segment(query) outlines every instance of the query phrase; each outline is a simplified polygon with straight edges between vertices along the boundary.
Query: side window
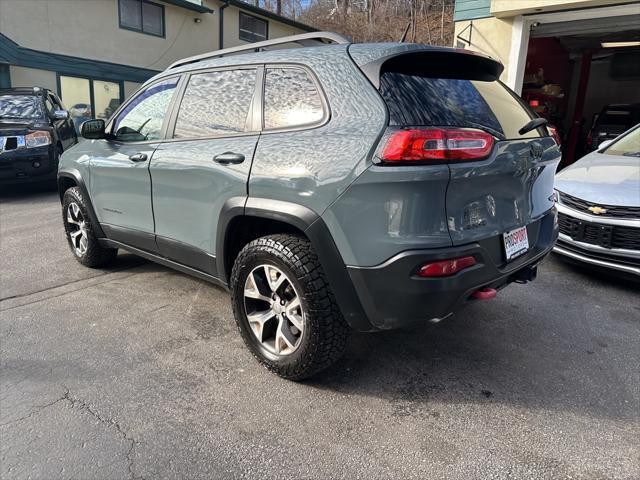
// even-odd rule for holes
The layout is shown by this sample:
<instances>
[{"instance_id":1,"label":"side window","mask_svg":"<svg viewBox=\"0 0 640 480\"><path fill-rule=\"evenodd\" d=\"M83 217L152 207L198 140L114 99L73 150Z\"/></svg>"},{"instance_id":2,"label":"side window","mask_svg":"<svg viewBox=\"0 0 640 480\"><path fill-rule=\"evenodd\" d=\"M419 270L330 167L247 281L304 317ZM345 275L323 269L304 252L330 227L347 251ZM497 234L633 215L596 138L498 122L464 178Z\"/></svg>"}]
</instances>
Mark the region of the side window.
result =
<instances>
[{"instance_id":1,"label":"side window","mask_svg":"<svg viewBox=\"0 0 640 480\"><path fill-rule=\"evenodd\" d=\"M264 129L270 129L308 125L320 121L323 117L323 109L320 94L315 84L306 72L301 68L267 68L265 75L264 100Z\"/></svg>"},{"instance_id":2,"label":"side window","mask_svg":"<svg viewBox=\"0 0 640 480\"><path fill-rule=\"evenodd\" d=\"M174 133L174 138L187 138L234 134L246 131L247 120L255 89L256 69L247 69L245 70L231 70L200 73L191 75L178 112Z\"/></svg>"},{"instance_id":3,"label":"side window","mask_svg":"<svg viewBox=\"0 0 640 480\"><path fill-rule=\"evenodd\" d=\"M117 141L128 142L154 140L160 139L162 127L168 108L179 78L172 78L151 85L134 97L120 113L114 123L113 133Z\"/></svg>"}]
</instances>

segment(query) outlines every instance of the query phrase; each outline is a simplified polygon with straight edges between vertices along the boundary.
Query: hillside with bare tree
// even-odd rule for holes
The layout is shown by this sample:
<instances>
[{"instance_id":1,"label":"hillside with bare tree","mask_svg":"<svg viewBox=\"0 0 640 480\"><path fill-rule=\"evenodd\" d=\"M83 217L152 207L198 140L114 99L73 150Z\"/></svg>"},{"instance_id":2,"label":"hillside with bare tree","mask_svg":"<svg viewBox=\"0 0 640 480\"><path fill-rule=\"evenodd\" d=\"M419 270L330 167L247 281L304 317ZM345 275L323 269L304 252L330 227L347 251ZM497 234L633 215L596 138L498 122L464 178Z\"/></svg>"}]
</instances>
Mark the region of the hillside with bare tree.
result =
<instances>
[{"instance_id":1,"label":"hillside with bare tree","mask_svg":"<svg viewBox=\"0 0 640 480\"><path fill-rule=\"evenodd\" d=\"M335 31L351 38L356 42L387 41L397 41L404 37L410 42L450 46L453 42L453 20L454 0L251 0L250 3L309 25L321 30Z\"/></svg>"}]
</instances>

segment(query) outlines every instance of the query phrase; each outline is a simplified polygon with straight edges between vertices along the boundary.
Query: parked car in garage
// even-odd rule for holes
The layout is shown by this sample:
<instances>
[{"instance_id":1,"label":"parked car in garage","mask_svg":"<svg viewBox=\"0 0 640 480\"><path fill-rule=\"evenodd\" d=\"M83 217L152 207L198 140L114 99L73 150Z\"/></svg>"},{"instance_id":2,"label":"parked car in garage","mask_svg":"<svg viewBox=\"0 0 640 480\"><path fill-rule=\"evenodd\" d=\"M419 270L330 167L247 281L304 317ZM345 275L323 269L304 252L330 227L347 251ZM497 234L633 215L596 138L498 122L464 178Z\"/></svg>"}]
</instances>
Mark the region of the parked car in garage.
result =
<instances>
[{"instance_id":1,"label":"parked car in garage","mask_svg":"<svg viewBox=\"0 0 640 480\"><path fill-rule=\"evenodd\" d=\"M353 44L339 35L325 31L236 47L179 61L141 87L107 122L98 119L83 123L82 134L88 140L64 155L58 174L64 225L72 254L85 266L98 267L113 261L120 248L229 288L239 331L254 356L269 369L288 379L306 378L333 363L343 351L350 327L363 331L386 330L417 322L440 321L465 303L495 297L497 291L513 282L525 283L535 278L538 264L551 250L557 235L552 183L561 152L540 118L498 80L503 66L489 57L465 50L404 44ZM260 50L293 42L304 48Z\"/></svg>"},{"instance_id":2,"label":"parked car in garage","mask_svg":"<svg viewBox=\"0 0 640 480\"><path fill-rule=\"evenodd\" d=\"M78 142L73 122L56 94L49 90L37 87L24 88L0 89L0 183L16 183L34 181L43 181L55 179L60 155L68 148Z\"/></svg>"},{"instance_id":3,"label":"parked car in garage","mask_svg":"<svg viewBox=\"0 0 640 480\"><path fill-rule=\"evenodd\" d=\"M613 141L603 142L598 150L589 154L556 175L557 204L560 233L554 251L570 260L640 276L640 123Z\"/></svg>"},{"instance_id":4,"label":"parked car in garage","mask_svg":"<svg viewBox=\"0 0 640 480\"><path fill-rule=\"evenodd\" d=\"M598 149L602 142L614 139L640 122L640 104L611 104L606 106L595 116L590 130L587 136L587 152Z\"/></svg>"}]
</instances>

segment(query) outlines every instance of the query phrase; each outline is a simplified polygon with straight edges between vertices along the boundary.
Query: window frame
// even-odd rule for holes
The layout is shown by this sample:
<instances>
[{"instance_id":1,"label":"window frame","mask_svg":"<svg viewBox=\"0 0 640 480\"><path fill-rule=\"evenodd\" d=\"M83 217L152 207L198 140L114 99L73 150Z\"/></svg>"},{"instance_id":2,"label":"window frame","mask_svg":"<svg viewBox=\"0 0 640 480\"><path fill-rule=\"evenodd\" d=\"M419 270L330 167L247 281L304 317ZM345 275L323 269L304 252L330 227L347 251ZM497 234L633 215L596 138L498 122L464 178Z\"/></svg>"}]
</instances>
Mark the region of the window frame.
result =
<instances>
[{"instance_id":1,"label":"window frame","mask_svg":"<svg viewBox=\"0 0 640 480\"><path fill-rule=\"evenodd\" d=\"M265 41L269 39L269 24L268 20L254 15L249 14L243 11L239 11L239 20L238 24L239 40L250 43L254 43L260 41ZM249 40L245 38L242 38L242 34L243 30L241 27L241 22L243 16L256 20L260 21L265 23L265 38L261 40L259 39L253 39ZM253 32L251 32L251 35L257 35Z\"/></svg>"},{"instance_id":2,"label":"window frame","mask_svg":"<svg viewBox=\"0 0 640 480\"><path fill-rule=\"evenodd\" d=\"M167 141L167 133L170 123L176 102L180 93L184 91L185 81L185 75L180 74L170 75L156 79L153 81L144 83L129 97L127 101L121 103L117 110L113 114L105 125L105 132L107 132L107 140L115 144L122 145L133 145L158 144ZM137 96L145 90L154 85L174 78L177 79L176 85L173 96L167 107L167 111L161 129L160 138L153 140L148 140L132 142L123 142L116 139L113 130L116 120L124 108L137 98Z\"/></svg>"},{"instance_id":3,"label":"window frame","mask_svg":"<svg viewBox=\"0 0 640 480\"><path fill-rule=\"evenodd\" d=\"M260 100L260 121L261 133L266 134L287 132L294 131L309 130L322 127L330 121L332 115L330 106L327 100L326 94L314 71L305 65L294 63L270 63L264 65L262 80L262 84ZM264 128L265 91L266 85L266 71L270 68L289 68L301 70L307 74L314 84L318 92L323 112L322 117L317 121L296 126L290 126L274 128Z\"/></svg>"},{"instance_id":4,"label":"window frame","mask_svg":"<svg viewBox=\"0 0 640 480\"><path fill-rule=\"evenodd\" d=\"M131 26L123 25L122 20L120 5L122 0L118 0L117 4L118 14L118 18L119 28L160 38L166 38L166 26L165 9L164 5L160 4L147 0L135 0L140 2L140 12L141 26L139 29ZM162 32L160 35L155 33L144 31L143 4L148 4L157 7L161 8L161 22Z\"/></svg>"}]
</instances>

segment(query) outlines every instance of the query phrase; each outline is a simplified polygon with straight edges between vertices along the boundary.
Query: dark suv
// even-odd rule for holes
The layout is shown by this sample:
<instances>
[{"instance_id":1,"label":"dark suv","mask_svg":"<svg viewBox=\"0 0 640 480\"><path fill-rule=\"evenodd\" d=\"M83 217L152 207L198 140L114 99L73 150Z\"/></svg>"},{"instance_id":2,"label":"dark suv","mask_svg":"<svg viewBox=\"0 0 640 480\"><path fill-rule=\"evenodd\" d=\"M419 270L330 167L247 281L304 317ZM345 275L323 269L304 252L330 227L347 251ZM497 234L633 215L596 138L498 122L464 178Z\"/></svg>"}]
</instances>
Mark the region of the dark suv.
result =
<instances>
[{"instance_id":1,"label":"dark suv","mask_svg":"<svg viewBox=\"0 0 640 480\"><path fill-rule=\"evenodd\" d=\"M640 103L636 104L611 104L604 107L594 118L592 126L587 135L587 153L599 149L600 144L606 141L614 139L634 126L640 123Z\"/></svg>"},{"instance_id":2,"label":"dark suv","mask_svg":"<svg viewBox=\"0 0 640 480\"><path fill-rule=\"evenodd\" d=\"M83 264L94 268L111 262L120 248L229 288L240 334L259 361L285 378L302 379L330 365L343 351L349 328L365 331L392 329L414 322L438 321L448 316L463 303L492 297L508 283L533 280L538 262L552 249L557 233L552 182L561 151L544 126L513 93L497 80L503 67L488 57L455 49L406 44L353 44L333 33L313 33L224 50L180 61L149 81L107 121L93 120L83 124L82 135L89 139L63 155L58 176L64 223L72 253ZM288 43L301 43L305 47L254 51Z\"/></svg>"},{"instance_id":3,"label":"dark suv","mask_svg":"<svg viewBox=\"0 0 640 480\"><path fill-rule=\"evenodd\" d=\"M64 150L78 142L72 121L57 95L49 90L37 87L0 89L0 183L17 183L35 181L55 180L60 156Z\"/></svg>"}]
</instances>

